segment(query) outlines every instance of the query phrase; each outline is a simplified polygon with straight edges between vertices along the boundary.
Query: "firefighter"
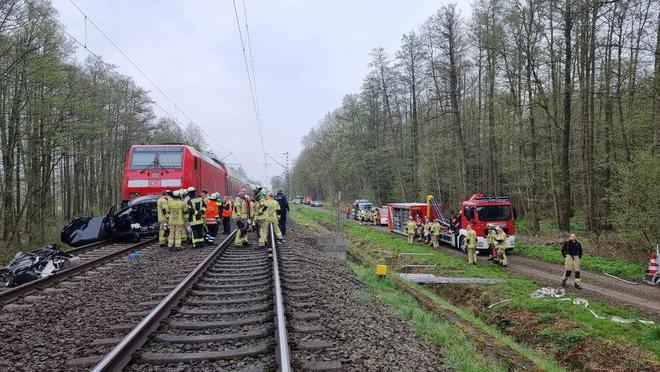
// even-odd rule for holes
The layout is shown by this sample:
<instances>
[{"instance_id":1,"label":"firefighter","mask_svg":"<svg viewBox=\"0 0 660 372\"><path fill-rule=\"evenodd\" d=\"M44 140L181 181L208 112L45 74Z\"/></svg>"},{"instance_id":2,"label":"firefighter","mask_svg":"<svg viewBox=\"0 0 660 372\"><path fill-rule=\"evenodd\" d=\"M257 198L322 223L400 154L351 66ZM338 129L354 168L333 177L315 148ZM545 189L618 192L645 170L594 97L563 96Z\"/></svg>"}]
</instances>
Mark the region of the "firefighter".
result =
<instances>
[{"instance_id":1,"label":"firefighter","mask_svg":"<svg viewBox=\"0 0 660 372\"><path fill-rule=\"evenodd\" d=\"M180 189L173 192L173 198L168 201L166 210L168 218L168 226L170 230L168 238L168 248L176 250L181 249L182 238L185 230L184 226L185 220L184 216L185 216L188 210L187 205L182 202Z\"/></svg>"},{"instance_id":2,"label":"firefighter","mask_svg":"<svg viewBox=\"0 0 660 372\"><path fill-rule=\"evenodd\" d=\"M272 191L268 195L262 198L258 211L258 216L260 216L260 223L259 246L264 247L268 239L269 231L269 225L272 224L273 226L275 237L278 242L283 242L283 237L278 225L278 213L280 209L280 204L275 200Z\"/></svg>"},{"instance_id":3,"label":"firefighter","mask_svg":"<svg viewBox=\"0 0 660 372\"><path fill-rule=\"evenodd\" d=\"M496 228L497 233L496 234L495 239L497 254L500 263L503 267L507 267L506 246L506 242L507 236L503 229L498 225Z\"/></svg>"},{"instance_id":4,"label":"firefighter","mask_svg":"<svg viewBox=\"0 0 660 372\"><path fill-rule=\"evenodd\" d=\"M219 228L218 226L219 220L219 209L217 200L219 196L215 193L212 193L208 198L208 202L206 203L205 218L207 233L205 238L207 243L210 245L214 244Z\"/></svg>"},{"instance_id":5,"label":"firefighter","mask_svg":"<svg viewBox=\"0 0 660 372\"><path fill-rule=\"evenodd\" d=\"M580 277L580 265L583 251L580 243L578 242L575 234L571 234L568 240L563 243L561 250L562 255L565 260L565 273L562 280L562 287L565 287L567 281L570 277L572 272L575 271L574 282L574 287L577 289L583 289L580 285L581 280Z\"/></svg>"},{"instance_id":6,"label":"firefighter","mask_svg":"<svg viewBox=\"0 0 660 372\"><path fill-rule=\"evenodd\" d=\"M467 232L465 240L465 244L467 252L468 259L468 263L476 265L477 263L476 253L477 239L477 235L471 224L467 224Z\"/></svg>"},{"instance_id":7,"label":"firefighter","mask_svg":"<svg viewBox=\"0 0 660 372\"><path fill-rule=\"evenodd\" d=\"M380 224L380 218L381 220L380 211L378 208L376 208L374 213L373 214L373 222L375 226L379 226Z\"/></svg>"},{"instance_id":8,"label":"firefighter","mask_svg":"<svg viewBox=\"0 0 660 372\"><path fill-rule=\"evenodd\" d=\"M278 221L280 232L281 230L282 235L286 235L287 225L287 215L289 210L289 205L288 200L286 196L281 189L273 198L278 202L280 207L279 212L279 223Z\"/></svg>"},{"instance_id":9,"label":"firefighter","mask_svg":"<svg viewBox=\"0 0 660 372\"><path fill-rule=\"evenodd\" d=\"M161 197L157 201L157 217L159 224L159 245L164 248L167 244L167 209L169 189L162 192Z\"/></svg>"},{"instance_id":10,"label":"firefighter","mask_svg":"<svg viewBox=\"0 0 660 372\"><path fill-rule=\"evenodd\" d=\"M425 220L423 227L423 233L424 243L426 244L430 244L431 240L431 227L432 225L430 221L428 215L427 217L426 215Z\"/></svg>"},{"instance_id":11,"label":"firefighter","mask_svg":"<svg viewBox=\"0 0 660 372\"><path fill-rule=\"evenodd\" d=\"M259 212L265 205L265 194L260 192L255 198L255 200L252 205L253 206L252 211L253 220L254 226L252 227L256 230L259 241L261 238L261 226L268 223L264 223L264 212Z\"/></svg>"},{"instance_id":12,"label":"firefighter","mask_svg":"<svg viewBox=\"0 0 660 372\"><path fill-rule=\"evenodd\" d=\"M246 189L242 187L238 195L234 199L232 204L233 208L233 212L232 216L236 221L237 229L238 229L234 243L238 246L249 246L247 235L247 230L250 223L248 223L250 215L249 212L249 204L248 197L246 194Z\"/></svg>"},{"instance_id":13,"label":"firefighter","mask_svg":"<svg viewBox=\"0 0 660 372\"><path fill-rule=\"evenodd\" d=\"M409 219L406 225L406 230L408 238L408 242L409 244L413 244L414 242L416 226L415 222L413 221L412 216L409 216Z\"/></svg>"},{"instance_id":14,"label":"firefighter","mask_svg":"<svg viewBox=\"0 0 660 372\"><path fill-rule=\"evenodd\" d=\"M424 226L422 220L421 215L418 215L418 218L416 224L416 239L421 242L422 240L423 242L423 234Z\"/></svg>"},{"instance_id":15,"label":"firefighter","mask_svg":"<svg viewBox=\"0 0 660 372\"><path fill-rule=\"evenodd\" d=\"M188 209L188 220L191 230L191 237L192 247L195 248L200 247L204 241L205 233L205 217L206 205L202 197L196 195L196 191L194 187L189 187L187 190L189 198L187 203Z\"/></svg>"},{"instance_id":16,"label":"firefighter","mask_svg":"<svg viewBox=\"0 0 660 372\"><path fill-rule=\"evenodd\" d=\"M438 219L436 219L431 226L431 230L430 228L431 234L432 246L435 248L439 248L439 239L442 227Z\"/></svg>"},{"instance_id":17,"label":"firefighter","mask_svg":"<svg viewBox=\"0 0 660 372\"><path fill-rule=\"evenodd\" d=\"M350 219L351 206L349 205L347 205L344 210L346 215L346 219Z\"/></svg>"},{"instance_id":18,"label":"firefighter","mask_svg":"<svg viewBox=\"0 0 660 372\"><path fill-rule=\"evenodd\" d=\"M230 220L232 216L232 204L230 200L229 196L224 196L224 201L222 207L222 220L223 230L222 234L225 235L230 234Z\"/></svg>"},{"instance_id":19,"label":"firefighter","mask_svg":"<svg viewBox=\"0 0 660 372\"><path fill-rule=\"evenodd\" d=\"M497 257L495 240L496 236L496 233L495 228L493 224L488 224L487 227L488 227L488 231L487 238L486 238L489 249L489 256L488 260L490 261L494 260L496 264L498 260Z\"/></svg>"}]
</instances>

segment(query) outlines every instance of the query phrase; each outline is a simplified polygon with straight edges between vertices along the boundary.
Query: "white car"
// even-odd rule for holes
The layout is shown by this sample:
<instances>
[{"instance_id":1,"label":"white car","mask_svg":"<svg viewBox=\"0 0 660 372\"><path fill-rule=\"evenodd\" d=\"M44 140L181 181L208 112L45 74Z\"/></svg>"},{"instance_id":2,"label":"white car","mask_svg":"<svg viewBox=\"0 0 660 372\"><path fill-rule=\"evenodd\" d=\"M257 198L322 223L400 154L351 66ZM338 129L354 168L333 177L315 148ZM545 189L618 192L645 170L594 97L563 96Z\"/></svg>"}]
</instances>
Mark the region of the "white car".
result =
<instances>
[{"instance_id":1,"label":"white car","mask_svg":"<svg viewBox=\"0 0 660 372\"><path fill-rule=\"evenodd\" d=\"M310 206L315 207L319 207L323 206L323 203L320 201L315 200L310 203Z\"/></svg>"}]
</instances>

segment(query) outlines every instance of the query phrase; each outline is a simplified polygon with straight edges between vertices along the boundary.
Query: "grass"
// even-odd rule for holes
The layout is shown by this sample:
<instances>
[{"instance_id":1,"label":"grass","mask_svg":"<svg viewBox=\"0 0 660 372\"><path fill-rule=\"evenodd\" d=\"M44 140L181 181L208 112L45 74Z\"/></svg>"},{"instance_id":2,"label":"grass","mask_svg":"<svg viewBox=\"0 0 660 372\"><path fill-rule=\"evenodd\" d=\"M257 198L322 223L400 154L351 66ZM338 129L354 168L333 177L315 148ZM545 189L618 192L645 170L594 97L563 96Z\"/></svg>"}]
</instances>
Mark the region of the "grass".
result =
<instances>
[{"instance_id":1,"label":"grass","mask_svg":"<svg viewBox=\"0 0 660 372\"><path fill-rule=\"evenodd\" d=\"M598 272L606 272L626 279L635 280L640 280L643 276L646 266L629 261L606 258L585 254L582 259L581 266L583 269ZM560 247L544 245L535 245L517 241L516 248L516 254L532 257L545 261L555 263L564 263L564 258L562 257Z\"/></svg>"},{"instance_id":2,"label":"grass","mask_svg":"<svg viewBox=\"0 0 660 372\"><path fill-rule=\"evenodd\" d=\"M575 217L570 218L570 232L579 235L585 235L589 232L587 232L586 224L583 218ZM554 220L548 219L541 219L539 222L540 231L549 233L554 234L559 234L559 230L556 225ZM519 217L516 221L516 228L519 233L523 233L525 234L530 232L528 220Z\"/></svg>"},{"instance_id":3,"label":"grass","mask_svg":"<svg viewBox=\"0 0 660 372\"><path fill-rule=\"evenodd\" d=\"M409 321L414 331L429 343L441 347L450 366L459 371L507 371L506 366L492 364L492 362L481 357L473 343L452 323L425 309L411 296L396 287L396 285L391 279L379 280L371 268L361 265L353 264L352 267L357 277L367 284L372 292L391 307L395 314Z\"/></svg>"},{"instance_id":4,"label":"grass","mask_svg":"<svg viewBox=\"0 0 660 372\"><path fill-rule=\"evenodd\" d=\"M514 275L499 267L488 265L468 265L464 258L418 244L409 246L403 238L366 227L352 221L347 221L343 228L349 239L350 244L355 244L361 253L369 256L376 261L388 263L401 252L431 253L433 261L438 263L436 274L452 276L466 276L498 278L506 281L486 290L496 299L513 299L512 303L502 306L510 309L529 311L541 317L547 314L553 314L559 319L575 323L579 328L579 332L569 337L566 332L548 333L553 342L566 348L573 346L584 337L611 342L628 342L654 355L656 360L660 359L660 326L645 326L640 323L618 324L608 320L597 319L585 308L572 305L569 301L560 301L553 299L532 299L529 295L539 288L534 280ZM598 301L590 301L589 308L600 315L636 319L648 318L631 309L612 306ZM330 223L330 216L320 211L297 206L294 210L294 216L307 220ZM479 320L483 323L489 315L485 313L478 313L473 321ZM593 263L609 268L614 264L608 261L600 262L594 258ZM438 301L447 301L436 295ZM627 268L629 272L639 269ZM464 310L472 315L472 310ZM556 356L562 350L556 350Z\"/></svg>"}]
</instances>

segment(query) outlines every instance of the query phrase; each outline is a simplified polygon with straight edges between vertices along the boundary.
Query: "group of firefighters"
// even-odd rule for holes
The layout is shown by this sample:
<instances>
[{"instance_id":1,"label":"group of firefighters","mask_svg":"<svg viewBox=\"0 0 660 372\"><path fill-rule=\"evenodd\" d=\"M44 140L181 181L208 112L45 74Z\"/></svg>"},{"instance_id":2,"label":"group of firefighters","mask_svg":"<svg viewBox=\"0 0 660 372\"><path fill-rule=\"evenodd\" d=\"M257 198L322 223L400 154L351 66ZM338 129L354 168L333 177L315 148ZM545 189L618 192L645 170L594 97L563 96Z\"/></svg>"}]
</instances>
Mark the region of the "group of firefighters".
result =
<instances>
[{"instance_id":1,"label":"group of firefighters","mask_svg":"<svg viewBox=\"0 0 660 372\"><path fill-rule=\"evenodd\" d=\"M439 242L442 229L442 226L439 220L431 222L429 218L425 217L424 221L419 217L415 223L411 215L406 225L406 231L409 244L413 244L416 240L432 246L439 249ZM486 238L489 248L489 260L504 267L508 266L506 254L506 242L507 236L505 231L499 226L488 224L488 231ZM476 251L477 245L477 235L470 223L467 227L467 231L464 242L467 253L469 264L477 264L477 255Z\"/></svg>"},{"instance_id":2,"label":"group of firefighters","mask_svg":"<svg viewBox=\"0 0 660 372\"><path fill-rule=\"evenodd\" d=\"M223 197L217 192L209 194L205 189L198 195L194 186L186 189L163 191L157 202L157 216L160 227L159 232L159 244L175 250L181 249L183 241L189 241L193 248L214 244L221 223L223 228L222 234L230 234L230 219L235 219L238 230L235 240L235 245L248 246L247 232L250 228L259 233L259 246L265 246L268 226L271 221L274 225L276 238L282 242L282 231L286 233L286 212L289 208L285 197L280 190L278 194L279 200L271 193L264 193L262 188L254 188L252 197L246 195L246 189L242 187L239 193L232 201L228 195Z\"/></svg>"},{"instance_id":3,"label":"group of firefighters","mask_svg":"<svg viewBox=\"0 0 660 372\"><path fill-rule=\"evenodd\" d=\"M360 222L365 225L371 224L379 226L381 222L381 216L379 208L376 208L372 210L365 210L359 209L357 212L356 219ZM347 217L345 218L349 218L350 214L351 207L347 206L345 209Z\"/></svg>"}]
</instances>

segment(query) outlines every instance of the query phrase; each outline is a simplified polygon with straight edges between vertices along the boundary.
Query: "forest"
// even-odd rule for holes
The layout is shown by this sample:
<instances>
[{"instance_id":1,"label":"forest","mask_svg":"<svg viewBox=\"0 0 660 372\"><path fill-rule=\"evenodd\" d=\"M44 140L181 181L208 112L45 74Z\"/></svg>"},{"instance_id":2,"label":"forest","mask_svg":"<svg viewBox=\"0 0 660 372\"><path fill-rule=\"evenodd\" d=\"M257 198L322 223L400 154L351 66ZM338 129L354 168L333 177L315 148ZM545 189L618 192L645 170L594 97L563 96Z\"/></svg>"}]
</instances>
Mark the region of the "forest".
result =
<instances>
[{"instance_id":1,"label":"forest","mask_svg":"<svg viewBox=\"0 0 660 372\"><path fill-rule=\"evenodd\" d=\"M657 151L660 126L660 3L652 0L601 1L597 0L491 0L473 3L470 15L461 14L455 4L443 5L413 30L402 36L399 50L372 49L368 73L359 92L345 95L342 106L331 110L303 139L303 148L290 177L295 194L312 194L318 199L335 200L340 189L343 201L366 197L380 203L399 201L423 201L426 194L433 194L451 209L475 192L511 196L520 218L524 217L532 233L538 232L542 221L549 221L561 231L570 231L572 219L579 219L591 235L624 240L647 247L660 241L660 156Z\"/></svg>"},{"instance_id":2,"label":"forest","mask_svg":"<svg viewBox=\"0 0 660 372\"><path fill-rule=\"evenodd\" d=\"M187 143L202 149L206 147L198 127L192 123L184 128L170 116L157 116L148 92L92 52L81 64L75 57L77 45L66 33L49 1L0 0L0 244L13 250L57 238L63 225L74 216L103 213L119 202L120 186L124 157L130 145L137 143Z\"/></svg>"}]
</instances>

